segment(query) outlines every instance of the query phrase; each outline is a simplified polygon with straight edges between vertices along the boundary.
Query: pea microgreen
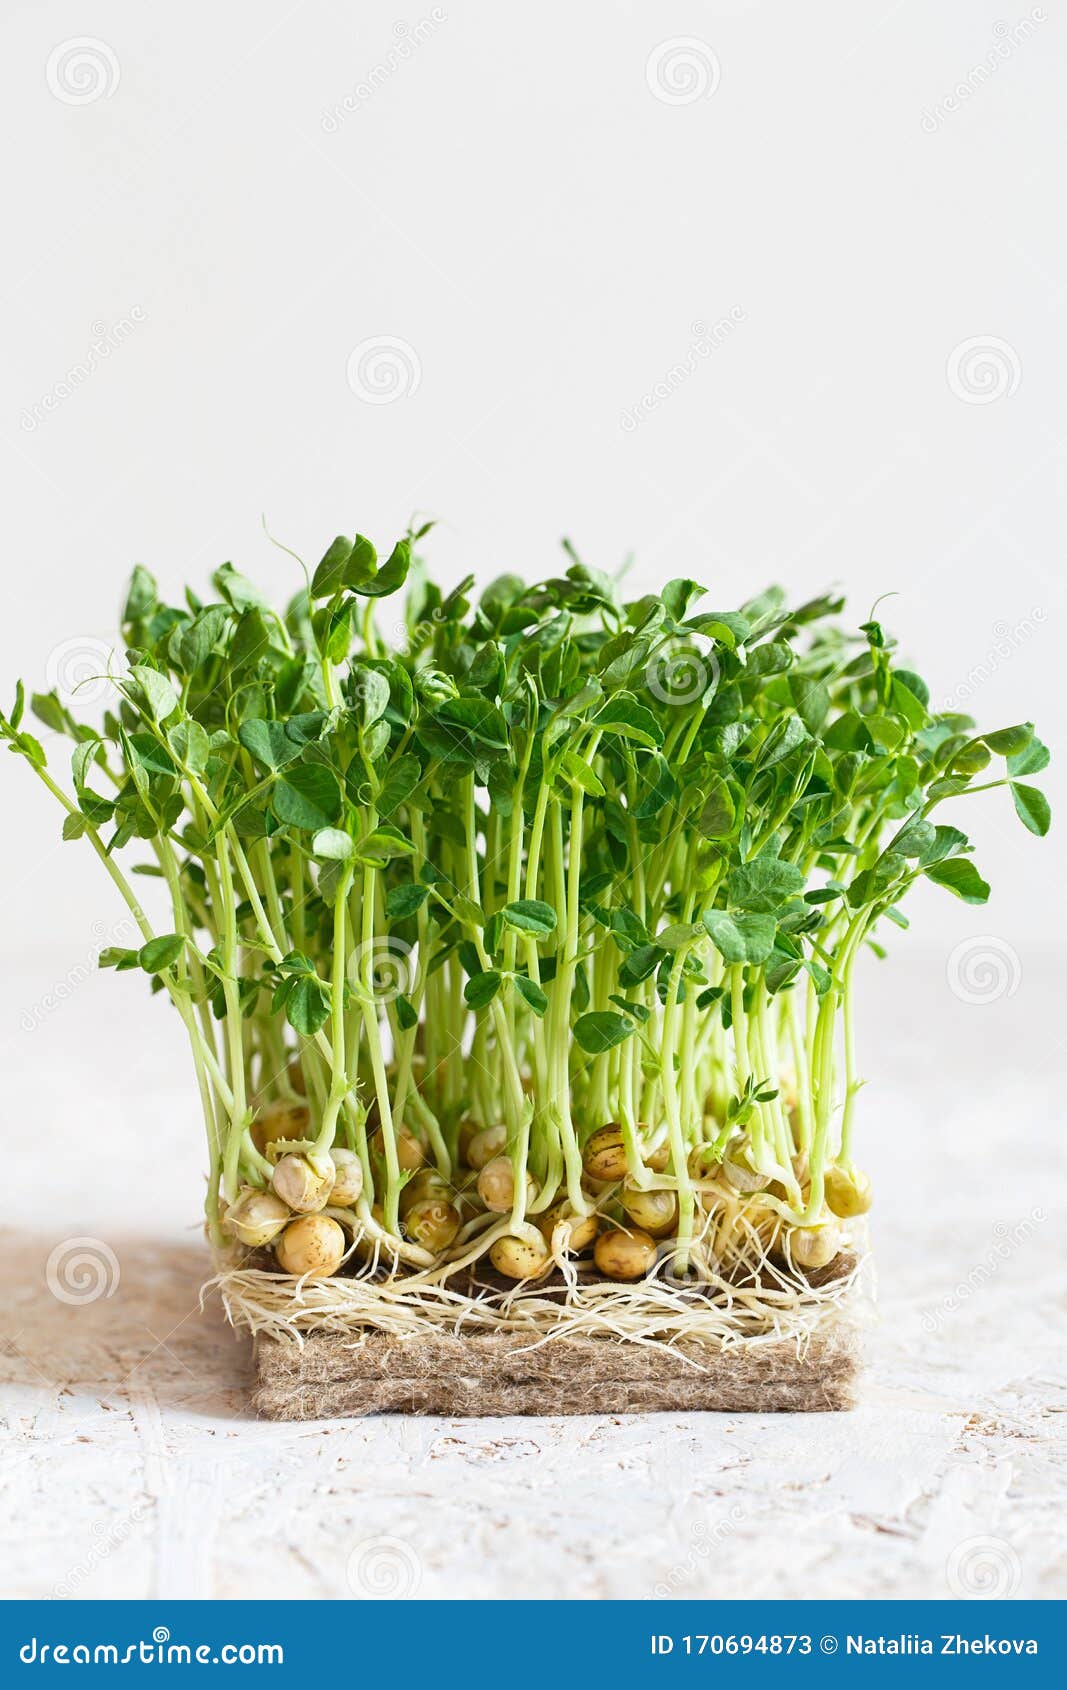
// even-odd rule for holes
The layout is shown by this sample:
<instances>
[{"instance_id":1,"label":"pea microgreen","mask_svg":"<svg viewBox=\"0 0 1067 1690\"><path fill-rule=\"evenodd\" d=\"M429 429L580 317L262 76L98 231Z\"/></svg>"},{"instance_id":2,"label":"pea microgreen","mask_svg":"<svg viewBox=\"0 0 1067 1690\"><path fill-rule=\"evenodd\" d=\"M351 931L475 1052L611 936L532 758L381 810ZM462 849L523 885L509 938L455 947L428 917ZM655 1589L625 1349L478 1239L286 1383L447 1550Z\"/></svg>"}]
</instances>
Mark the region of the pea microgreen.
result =
<instances>
[{"instance_id":1,"label":"pea microgreen","mask_svg":"<svg viewBox=\"0 0 1067 1690\"><path fill-rule=\"evenodd\" d=\"M178 1010L188 1033L208 1132L208 1226L221 1239L224 1205L270 1181L272 1164L249 1129L264 1101L307 1095L314 1155L346 1146L363 1164L359 1215L403 1242L404 1134L454 1189L463 1184L463 1129L499 1125L514 1175L513 1234L562 1199L582 1217L602 1200L583 1170L583 1147L610 1122L620 1126L628 1180L641 1187L661 1147L659 1185L676 1194L679 1258L694 1239L701 1171L728 1156L793 1226L821 1220L828 1171L848 1167L859 1082L852 1023L854 966L920 881L976 905L990 893L955 818L961 799L1002 787L1029 833L1049 831L1049 803L1034 782L1049 760L1030 723L980 732L968 717L938 710L879 622L850 629L830 596L792 610L776 589L732 611L700 610L705 587L685 577L631 602L570 549L562 573L531 585L504 574L475 596L470 579L445 594L414 554L423 532L406 534L383 557L366 537L336 538L284 613L229 563L213 575L214 600L167 604L146 568L135 569L124 608L125 665L115 665L115 699L102 724L83 723L54 692L30 698L48 745L27 731L22 683L0 735L63 805L62 839L93 849L139 926L141 948L104 952L103 966L147 973ZM128 854L167 891L166 930L155 932L129 879ZM52 775L63 738L71 743L69 787ZM406 588L406 612L382 608Z\"/></svg>"}]
</instances>

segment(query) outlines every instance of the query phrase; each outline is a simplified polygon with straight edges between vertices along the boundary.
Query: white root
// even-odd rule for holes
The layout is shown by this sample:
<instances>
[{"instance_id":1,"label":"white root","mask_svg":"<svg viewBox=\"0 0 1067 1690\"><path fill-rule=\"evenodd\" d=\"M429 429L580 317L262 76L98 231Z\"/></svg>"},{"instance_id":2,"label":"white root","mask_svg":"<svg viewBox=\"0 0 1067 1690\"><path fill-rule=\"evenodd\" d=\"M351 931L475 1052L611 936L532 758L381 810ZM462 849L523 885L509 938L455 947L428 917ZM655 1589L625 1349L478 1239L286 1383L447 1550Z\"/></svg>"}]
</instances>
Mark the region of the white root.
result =
<instances>
[{"instance_id":1,"label":"white root","mask_svg":"<svg viewBox=\"0 0 1067 1690\"><path fill-rule=\"evenodd\" d=\"M358 1275L301 1281L218 1256L216 1276L204 1290L218 1290L230 1322L253 1333L298 1343L313 1332L348 1335L356 1345L370 1332L403 1336L502 1332L526 1336L531 1346L567 1336L601 1336L640 1344L705 1346L710 1350L791 1340L801 1356L815 1331L859 1309L867 1262L863 1254L849 1260L840 1276L815 1287L789 1266L768 1256L752 1229L748 1229L749 1268L726 1278L707 1257L699 1284L685 1286L670 1279L670 1252L664 1252L652 1276L636 1283L582 1282L568 1262L567 1284L520 1284L503 1291L465 1279L464 1288L430 1275L398 1271L383 1249Z\"/></svg>"}]
</instances>

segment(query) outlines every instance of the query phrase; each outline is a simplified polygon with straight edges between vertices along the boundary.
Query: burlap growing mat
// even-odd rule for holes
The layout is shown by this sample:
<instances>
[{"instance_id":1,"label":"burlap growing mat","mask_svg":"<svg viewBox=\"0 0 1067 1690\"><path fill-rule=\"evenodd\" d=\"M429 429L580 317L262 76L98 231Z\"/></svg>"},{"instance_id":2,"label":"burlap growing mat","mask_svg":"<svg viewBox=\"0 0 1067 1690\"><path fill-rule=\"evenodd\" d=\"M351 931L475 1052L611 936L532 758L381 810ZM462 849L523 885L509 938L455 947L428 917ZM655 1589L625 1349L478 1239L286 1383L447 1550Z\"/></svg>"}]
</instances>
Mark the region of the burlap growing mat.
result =
<instances>
[{"instance_id":1,"label":"burlap growing mat","mask_svg":"<svg viewBox=\"0 0 1067 1690\"><path fill-rule=\"evenodd\" d=\"M454 1416L560 1415L699 1410L745 1412L842 1410L853 1405L858 1358L857 1334L849 1321L838 1317L813 1332L801 1356L794 1340L748 1341L713 1350L702 1344L642 1344L601 1337L566 1336L535 1344L521 1334L493 1332L467 1336L435 1333L398 1337L371 1332L356 1340L346 1335L312 1333L302 1344L260 1336L256 1345L259 1384L253 1400L259 1414L282 1421L389 1413Z\"/></svg>"}]
</instances>

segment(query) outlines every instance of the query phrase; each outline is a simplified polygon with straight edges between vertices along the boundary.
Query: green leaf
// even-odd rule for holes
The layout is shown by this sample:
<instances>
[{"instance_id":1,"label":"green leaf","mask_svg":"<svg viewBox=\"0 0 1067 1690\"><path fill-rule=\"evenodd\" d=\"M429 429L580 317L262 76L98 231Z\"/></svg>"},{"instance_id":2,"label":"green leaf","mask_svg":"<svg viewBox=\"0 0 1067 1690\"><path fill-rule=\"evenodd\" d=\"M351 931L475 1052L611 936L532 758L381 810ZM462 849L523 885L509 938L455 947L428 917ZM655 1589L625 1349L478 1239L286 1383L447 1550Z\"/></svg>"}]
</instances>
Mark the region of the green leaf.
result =
<instances>
[{"instance_id":1,"label":"green leaf","mask_svg":"<svg viewBox=\"0 0 1067 1690\"><path fill-rule=\"evenodd\" d=\"M504 906L501 913L505 922L510 926L523 932L543 937L553 933L557 924L557 915L552 906L539 900L518 900Z\"/></svg>"},{"instance_id":2,"label":"green leaf","mask_svg":"<svg viewBox=\"0 0 1067 1690\"><path fill-rule=\"evenodd\" d=\"M980 875L972 862L963 858L951 858L931 866L925 870L927 877L935 883L944 887L968 904L983 904L988 900L990 888Z\"/></svg>"},{"instance_id":3,"label":"green leaf","mask_svg":"<svg viewBox=\"0 0 1067 1690\"><path fill-rule=\"evenodd\" d=\"M326 607L315 614L313 625L316 642L320 653L329 662L336 665L342 664L348 655L352 640L352 619L354 600L347 600L338 604L333 601Z\"/></svg>"},{"instance_id":4,"label":"green leaf","mask_svg":"<svg viewBox=\"0 0 1067 1690\"><path fill-rule=\"evenodd\" d=\"M958 796L967 791L969 786L970 776L960 777L941 778L935 781L929 787L927 796L931 800L939 802L945 798Z\"/></svg>"},{"instance_id":5,"label":"green leaf","mask_svg":"<svg viewBox=\"0 0 1067 1690\"><path fill-rule=\"evenodd\" d=\"M574 1038L581 1048L590 1054L600 1054L623 1042L632 1035L635 1025L633 1020L615 1011L594 1011L579 1016L573 1027Z\"/></svg>"},{"instance_id":6,"label":"green leaf","mask_svg":"<svg viewBox=\"0 0 1067 1690\"><path fill-rule=\"evenodd\" d=\"M349 582L354 591L363 596L383 597L398 591L407 578L411 565L412 556L410 542L405 539L397 543L385 564L377 572Z\"/></svg>"},{"instance_id":7,"label":"green leaf","mask_svg":"<svg viewBox=\"0 0 1067 1690\"><path fill-rule=\"evenodd\" d=\"M768 677L788 670L794 661L794 654L791 646L785 641L772 641L755 647L749 652L746 668L748 676Z\"/></svg>"},{"instance_id":8,"label":"green leaf","mask_svg":"<svg viewBox=\"0 0 1067 1690\"><path fill-rule=\"evenodd\" d=\"M924 708L928 707L930 699L929 688L924 680L915 672L905 669L893 669L893 678L909 691L920 703Z\"/></svg>"},{"instance_id":9,"label":"green leaf","mask_svg":"<svg viewBox=\"0 0 1067 1690\"><path fill-rule=\"evenodd\" d=\"M480 761L489 761L505 752L510 744L507 725L500 708L482 697L447 698L420 718L416 730L417 738L432 755L442 761L471 766Z\"/></svg>"},{"instance_id":10,"label":"green leaf","mask_svg":"<svg viewBox=\"0 0 1067 1690\"><path fill-rule=\"evenodd\" d=\"M865 718L865 722L877 750L881 752L890 752L898 748L906 739L906 731L897 720L889 716L878 714L870 714Z\"/></svg>"},{"instance_id":11,"label":"green leaf","mask_svg":"<svg viewBox=\"0 0 1067 1690\"><path fill-rule=\"evenodd\" d=\"M125 950L119 945L106 945L96 959L96 968L115 968L116 973L130 973L130 971L140 967L140 951Z\"/></svg>"},{"instance_id":12,"label":"green leaf","mask_svg":"<svg viewBox=\"0 0 1067 1690\"><path fill-rule=\"evenodd\" d=\"M286 954L279 965L283 972L287 974L297 974L314 975L316 971L313 961L303 952L294 950Z\"/></svg>"},{"instance_id":13,"label":"green leaf","mask_svg":"<svg viewBox=\"0 0 1067 1690\"><path fill-rule=\"evenodd\" d=\"M761 770L769 769L785 761L811 740L808 731L799 715L789 714L781 719L771 728L757 754L756 763Z\"/></svg>"},{"instance_id":14,"label":"green leaf","mask_svg":"<svg viewBox=\"0 0 1067 1690\"><path fill-rule=\"evenodd\" d=\"M697 821L699 832L709 839L727 839L733 834L737 818L737 806L728 784L722 777L715 776L708 790L707 796Z\"/></svg>"},{"instance_id":15,"label":"green leaf","mask_svg":"<svg viewBox=\"0 0 1067 1690\"><path fill-rule=\"evenodd\" d=\"M661 596L663 604L670 618L676 622L681 622L685 616L690 603L695 599L703 595L706 590L691 578L676 578L669 581L663 589Z\"/></svg>"},{"instance_id":16,"label":"green leaf","mask_svg":"<svg viewBox=\"0 0 1067 1690\"><path fill-rule=\"evenodd\" d=\"M802 675L791 674L789 678L790 692L798 714L810 733L818 734L827 719L831 704L830 691L822 681Z\"/></svg>"},{"instance_id":17,"label":"green leaf","mask_svg":"<svg viewBox=\"0 0 1067 1690\"><path fill-rule=\"evenodd\" d=\"M413 854L415 850L413 842L398 829L390 824L383 824L358 840L356 844L356 850L361 860L381 864L400 856Z\"/></svg>"},{"instance_id":18,"label":"green leaf","mask_svg":"<svg viewBox=\"0 0 1067 1690\"><path fill-rule=\"evenodd\" d=\"M727 876L724 889L728 903L734 908L757 912L770 912L779 909L789 898L798 894L804 886L804 874L796 864L763 855L735 869Z\"/></svg>"},{"instance_id":19,"label":"green leaf","mask_svg":"<svg viewBox=\"0 0 1067 1690\"><path fill-rule=\"evenodd\" d=\"M318 895L329 910L337 908L338 897L343 897L348 890L348 876L342 863L329 860L318 869Z\"/></svg>"},{"instance_id":20,"label":"green leaf","mask_svg":"<svg viewBox=\"0 0 1067 1690\"><path fill-rule=\"evenodd\" d=\"M315 832L338 822L342 809L341 791L336 776L330 768L320 763L306 763L292 768L276 781L271 798L271 806L278 821L304 831Z\"/></svg>"},{"instance_id":21,"label":"green leaf","mask_svg":"<svg viewBox=\"0 0 1067 1690\"><path fill-rule=\"evenodd\" d=\"M1050 762L1050 753L1048 748L1034 735L1023 750L1008 756L1007 770L1011 778L1030 775L1041 772Z\"/></svg>"},{"instance_id":22,"label":"green leaf","mask_svg":"<svg viewBox=\"0 0 1067 1690\"><path fill-rule=\"evenodd\" d=\"M496 995L501 985L501 974L495 970L478 972L468 980L464 989L464 999L472 1009L479 1010L486 1007Z\"/></svg>"},{"instance_id":23,"label":"green leaf","mask_svg":"<svg viewBox=\"0 0 1067 1690\"><path fill-rule=\"evenodd\" d=\"M751 630L751 624L745 616L734 612L703 612L686 620L685 626L693 631L702 633L732 651L740 644L744 644Z\"/></svg>"},{"instance_id":24,"label":"green leaf","mask_svg":"<svg viewBox=\"0 0 1067 1690\"><path fill-rule=\"evenodd\" d=\"M407 883L391 888L386 897L385 907L387 916L394 920L406 919L415 914L423 905L429 896L429 887L416 883Z\"/></svg>"},{"instance_id":25,"label":"green leaf","mask_svg":"<svg viewBox=\"0 0 1067 1690\"><path fill-rule=\"evenodd\" d=\"M891 685L891 701L894 709L914 732L921 729L927 720L928 691L920 678L909 671L898 671L893 674ZM921 698L914 689L917 685L926 696Z\"/></svg>"},{"instance_id":26,"label":"green leaf","mask_svg":"<svg viewBox=\"0 0 1067 1690\"><path fill-rule=\"evenodd\" d=\"M380 671L364 665L353 666L351 687L353 698L359 702L362 726L367 729L384 715L389 706L391 689L387 676Z\"/></svg>"},{"instance_id":27,"label":"green leaf","mask_svg":"<svg viewBox=\"0 0 1067 1690\"><path fill-rule=\"evenodd\" d=\"M893 842L893 850L906 857L922 857L934 846L936 839L936 830L933 824L922 818L917 818L900 831Z\"/></svg>"},{"instance_id":28,"label":"green leaf","mask_svg":"<svg viewBox=\"0 0 1067 1690\"><path fill-rule=\"evenodd\" d=\"M99 954L97 958L97 965L101 968L115 968L118 972L131 971L140 965L139 961L140 953L136 950L117 947L105 947Z\"/></svg>"},{"instance_id":29,"label":"green leaf","mask_svg":"<svg viewBox=\"0 0 1067 1690\"><path fill-rule=\"evenodd\" d=\"M955 856L970 849L967 836L958 829L950 826L938 825L934 831L934 838L921 854L920 861L924 869L951 856Z\"/></svg>"},{"instance_id":30,"label":"green leaf","mask_svg":"<svg viewBox=\"0 0 1067 1690\"><path fill-rule=\"evenodd\" d=\"M313 575L310 591L313 598L329 598L342 591L346 584L346 571L356 543L344 536L338 536L327 549Z\"/></svg>"},{"instance_id":31,"label":"green leaf","mask_svg":"<svg viewBox=\"0 0 1067 1690\"><path fill-rule=\"evenodd\" d=\"M659 816L666 808L673 805L679 796L678 783L666 759L661 754L657 753L648 759L642 771L642 778L638 800L633 809L634 819L645 820Z\"/></svg>"},{"instance_id":32,"label":"green leaf","mask_svg":"<svg viewBox=\"0 0 1067 1690\"><path fill-rule=\"evenodd\" d=\"M156 669L142 665L135 665L129 669L129 679L135 683L135 691L143 701L151 718L160 724L179 708L179 700L168 679Z\"/></svg>"},{"instance_id":33,"label":"green leaf","mask_svg":"<svg viewBox=\"0 0 1067 1690\"><path fill-rule=\"evenodd\" d=\"M64 841L75 840L84 834L89 824L85 816L79 813L70 813L64 819L62 830L62 837Z\"/></svg>"},{"instance_id":34,"label":"green leaf","mask_svg":"<svg viewBox=\"0 0 1067 1690\"><path fill-rule=\"evenodd\" d=\"M1033 723L1026 723L982 735L986 744L994 754L1013 757L1021 755L1025 750L1033 736Z\"/></svg>"},{"instance_id":35,"label":"green leaf","mask_svg":"<svg viewBox=\"0 0 1067 1690\"><path fill-rule=\"evenodd\" d=\"M322 981L317 978L302 974L288 982L284 1002L286 1016L291 1026L303 1037L312 1037L328 1020L330 1013L329 993Z\"/></svg>"},{"instance_id":36,"label":"green leaf","mask_svg":"<svg viewBox=\"0 0 1067 1690\"><path fill-rule=\"evenodd\" d=\"M197 615L189 626L176 628L168 644L168 650L174 663L184 674L193 675L204 665L221 640L232 613L227 606L213 605Z\"/></svg>"},{"instance_id":37,"label":"green leaf","mask_svg":"<svg viewBox=\"0 0 1067 1690\"><path fill-rule=\"evenodd\" d=\"M157 974L172 966L181 954L185 944L184 936L175 933L156 937L145 944L138 953L138 961L141 968L148 974Z\"/></svg>"},{"instance_id":38,"label":"green leaf","mask_svg":"<svg viewBox=\"0 0 1067 1690\"><path fill-rule=\"evenodd\" d=\"M678 923L669 926L658 932L655 937L655 944L659 949L673 954L685 945L691 944L693 940L704 933L703 926L685 923Z\"/></svg>"},{"instance_id":39,"label":"green leaf","mask_svg":"<svg viewBox=\"0 0 1067 1690\"><path fill-rule=\"evenodd\" d=\"M157 605L157 587L154 577L142 565L138 564L134 567L127 592L122 618L124 624L138 622L149 616Z\"/></svg>"},{"instance_id":40,"label":"green leaf","mask_svg":"<svg viewBox=\"0 0 1067 1690\"><path fill-rule=\"evenodd\" d=\"M648 944L639 946L625 957L619 971L619 982L627 987L639 984L654 974L662 962L666 954L655 945Z\"/></svg>"},{"instance_id":41,"label":"green leaf","mask_svg":"<svg viewBox=\"0 0 1067 1690\"><path fill-rule=\"evenodd\" d=\"M257 761L268 769L277 770L296 760L301 755L301 746L289 736L283 723L259 719L241 722L237 736L240 743Z\"/></svg>"},{"instance_id":42,"label":"green leaf","mask_svg":"<svg viewBox=\"0 0 1067 1690\"><path fill-rule=\"evenodd\" d=\"M549 1001L547 995L540 985L525 976L516 975L513 982L515 989L522 998L538 1017L543 1017L547 1010Z\"/></svg>"},{"instance_id":43,"label":"green leaf","mask_svg":"<svg viewBox=\"0 0 1067 1690\"><path fill-rule=\"evenodd\" d=\"M703 925L716 948L728 964L762 964L770 956L774 943L776 931L776 918L770 913L730 914L722 910L709 910L702 915Z\"/></svg>"},{"instance_id":44,"label":"green leaf","mask_svg":"<svg viewBox=\"0 0 1067 1690\"><path fill-rule=\"evenodd\" d=\"M317 832L312 841L312 852L317 858L339 862L345 862L355 855L355 845L350 835L343 830L333 827L326 827Z\"/></svg>"},{"instance_id":45,"label":"green leaf","mask_svg":"<svg viewBox=\"0 0 1067 1690\"><path fill-rule=\"evenodd\" d=\"M620 693L606 703L593 719L593 726L608 734L617 735L649 748L657 748L663 744L663 732L651 712L630 695Z\"/></svg>"},{"instance_id":46,"label":"green leaf","mask_svg":"<svg viewBox=\"0 0 1067 1690\"><path fill-rule=\"evenodd\" d=\"M53 731L63 733L67 731L67 718L65 709L55 692L46 694L32 693L30 702L33 714L47 727ZM12 714L12 725L17 727L22 715L22 702L20 697Z\"/></svg>"},{"instance_id":47,"label":"green leaf","mask_svg":"<svg viewBox=\"0 0 1067 1690\"><path fill-rule=\"evenodd\" d=\"M399 1027L403 1031L409 1031L418 1024L418 1012L404 994L399 994L395 1001L395 1010Z\"/></svg>"},{"instance_id":48,"label":"green leaf","mask_svg":"<svg viewBox=\"0 0 1067 1690\"><path fill-rule=\"evenodd\" d=\"M236 611L242 614L252 609L268 609L268 602L262 592L246 577L236 570L231 562L226 562L217 569L212 577L213 584L220 595Z\"/></svg>"},{"instance_id":49,"label":"green leaf","mask_svg":"<svg viewBox=\"0 0 1067 1690\"><path fill-rule=\"evenodd\" d=\"M887 851L880 856L872 867L858 875L848 888L847 896L850 907L858 909L865 905L873 905L883 898L890 887L894 886L907 871L907 858L898 851Z\"/></svg>"},{"instance_id":50,"label":"green leaf","mask_svg":"<svg viewBox=\"0 0 1067 1690\"><path fill-rule=\"evenodd\" d=\"M417 757L407 754L397 759L386 772L377 802L380 815L389 816L413 793L421 778L421 766Z\"/></svg>"},{"instance_id":51,"label":"green leaf","mask_svg":"<svg viewBox=\"0 0 1067 1690\"><path fill-rule=\"evenodd\" d=\"M470 927L483 928L486 924L485 914L481 906L466 896L458 895L451 898L451 907L457 919Z\"/></svg>"},{"instance_id":52,"label":"green leaf","mask_svg":"<svg viewBox=\"0 0 1067 1690\"><path fill-rule=\"evenodd\" d=\"M642 1025L647 1024L651 1018L651 1012L647 1006L639 1003L632 1003L618 994L610 994L609 1001L616 1004L622 1011Z\"/></svg>"},{"instance_id":53,"label":"green leaf","mask_svg":"<svg viewBox=\"0 0 1067 1690\"><path fill-rule=\"evenodd\" d=\"M586 794L595 798L605 797L605 787L593 768L573 750L565 749L562 754L560 766L566 778L581 787Z\"/></svg>"},{"instance_id":54,"label":"green leaf","mask_svg":"<svg viewBox=\"0 0 1067 1690\"><path fill-rule=\"evenodd\" d=\"M499 693L504 683L506 672L504 658L500 648L495 642L489 641L478 650L468 672L468 682L479 690L495 696Z\"/></svg>"},{"instance_id":55,"label":"green leaf","mask_svg":"<svg viewBox=\"0 0 1067 1690\"><path fill-rule=\"evenodd\" d=\"M949 767L951 774L969 778L983 771L990 763L991 753L987 744L981 739L973 739L952 757Z\"/></svg>"},{"instance_id":56,"label":"green leaf","mask_svg":"<svg viewBox=\"0 0 1067 1690\"><path fill-rule=\"evenodd\" d=\"M194 775L200 775L206 770L211 748L209 736L199 722L190 718L179 722L166 731L167 741L177 762Z\"/></svg>"},{"instance_id":57,"label":"green leaf","mask_svg":"<svg viewBox=\"0 0 1067 1690\"><path fill-rule=\"evenodd\" d=\"M851 709L846 711L832 723L822 736L824 745L831 750L845 752L870 750L871 738L861 717L856 711Z\"/></svg>"},{"instance_id":58,"label":"green leaf","mask_svg":"<svg viewBox=\"0 0 1067 1690\"><path fill-rule=\"evenodd\" d=\"M152 734L146 732L129 734L126 739L127 759L133 767L134 774L138 767L153 776L176 777L179 772L169 755Z\"/></svg>"},{"instance_id":59,"label":"green leaf","mask_svg":"<svg viewBox=\"0 0 1067 1690\"><path fill-rule=\"evenodd\" d=\"M1048 800L1040 790L1034 787L1015 782L1011 782L1011 791L1016 811L1024 825L1029 831L1040 837L1044 837L1048 833L1051 823L1051 812Z\"/></svg>"}]
</instances>

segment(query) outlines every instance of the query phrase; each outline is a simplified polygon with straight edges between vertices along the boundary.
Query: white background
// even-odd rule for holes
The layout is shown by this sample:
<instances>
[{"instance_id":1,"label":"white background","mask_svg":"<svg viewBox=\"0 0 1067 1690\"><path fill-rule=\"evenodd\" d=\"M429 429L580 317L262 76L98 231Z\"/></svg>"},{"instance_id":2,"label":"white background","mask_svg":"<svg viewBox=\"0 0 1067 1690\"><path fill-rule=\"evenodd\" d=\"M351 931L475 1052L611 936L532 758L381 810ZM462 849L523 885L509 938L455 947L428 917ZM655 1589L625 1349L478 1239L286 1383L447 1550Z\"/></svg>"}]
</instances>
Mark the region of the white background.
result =
<instances>
[{"instance_id":1,"label":"white background","mask_svg":"<svg viewBox=\"0 0 1067 1690\"><path fill-rule=\"evenodd\" d=\"M121 588L135 559L149 563L172 594L228 557L287 594L299 577L259 524L313 562L335 532L357 528L388 544L417 511L440 519L428 553L443 576L552 569L565 533L592 563L612 569L631 553L633 588L692 573L724 607L777 579L797 596L840 583L856 623L889 591L881 613L940 699L966 703L986 726L1032 717L1053 741L1060 709L1067 375L1061 197L1064 7L1004 13L963 0L937 4L542 4L535 13L465 1L404 15L391 4L185 5L177 13L113 0L76 0L8 10L0 72L5 157L7 375L3 416L5 566L0 678L70 676L114 637ZM1064 935L1049 845L1029 840L1002 792L977 802L970 820L997 900L984 915L927 890L921 930L938 943L988 929L1018 947ZM45 799L5 768L2 796L21 816L3 842L5 892L33 860L40 873L3 907L6 943L40 943L76 928L98 872L84 848L51 857L58 824ZM351 349L381 336L406 341L394 402L368 403L345 378ZM641 400L690 359L693 372L650 409ZM735 311L732 329L704 357L699 336ZM993 340L987 375L956 348ZM659 53L667 93L712 92L674 104L653 95ZM79 382L95 337L111 347ZM949 384L953 357L977 392Z\"/></svg>"},{"instance_id":2,"label":"white background","mask_svg":"<svg viewBox=\"0 0 1067 1690\"><path fill-rule=\"evenodd\" d=\"M553 569L561 534L609 570L631 553L634 592L680 573L700 578L723 608L778 579L797 597L840 583L856 623L889 591L881 613L939 700L964 701L987 727L1033 717L1053 749L1062 740L1065 381L1062 174L1067 25L1061 3L1028 12L963 0L781 4L448 3L436 12L372 3L145 6L130 0L52 0L5 8L0 56L6 369L0 439L4 478L0 689L75 675L114 639L124 577L141 559L174 595L228 557L286 595L299 577L259 524L313 562L336 531L362 530L387 545L416 513L440 519L428 553L442 577ZM887 1334L873 1397L827 1453L819 1427L700 1422L666 1491L647 1486L641 1557L575 1576L580 1594L648 1594L726 1495L739 1439L764 1488L733 1550L739 1594L947 1594L945 1567L973 1532L1008 1542L1027 1595L1063 1589L1043 1446L1053 1375L1043 1323L1054 1222L1017 1249L992 1302L928 1331L916 1311L954 1297L1001 1234L1056 1192L1062 1049L1054 952L1065 936L1056 839L1032 840L1000 792L959 811L995 893L987 911L926 888L888 969L872 969L862 1045L873 1086L862 1124L878 1189ZM159 1452L211 1446L220 1413L247 1425L237 1350L222 1336L207 1362L192 1293L199 1258L171 1254L196 1212L201 1150L179 1026L133 977L96 977L93 952L121 937L122 910L85 846L59 844L59 813L24 767L0 761L0 1030L8 1113L5 1213L14 1344L36 1344L10 1422L38 1463L21 1470L18 1593L47 1594L96 1527L116 1451L135 1502L143 1452L147 1511L80 1583L78 1594L277 1594L348 1594L338 1572L361 1529L351 1490L383 1471L374 1530L390 1531L396 1496L423 1496L438 1433L372 1426L270 1445L267 1568L238 1502ZM574 1543L604 1516L602 1490L574 1488L595 1447L605 1482L664 1469L658 1433L632 1424L536 1433L553 1479L532 1490L510 1467L456 1511L474 1464L496 1460L476 1424L449 1433L448 1496L419 1514L426 1593L508 1594L490 1570L498 1520L529 1530L531 1594L549 1594ZM125 1269L119 1301L68 1312L44 1292L44 1259L71 1232L110 1240ZM404 342L390 403L373 403L347 379L352 349L383 338ZM293 1518L322 1524L332 1573L304 1541L273 1539L287 1482ZM992 970L953 993L951 959L960 946ZM129 1422L99 1407L134 1390L134 1444L106 1442ZM207 1497L223 1544L216 1562L197 1534ZM706 357L694 345L733 311L733 328ZM485 1542L457 1572L448 1545ZM684 1593L702 1594L707 1567L698 1557ZM693 1499L692 1472L721 1499ZM155 1306L147 1260L166 1280Z\"/></svg>"}]
</instances>

